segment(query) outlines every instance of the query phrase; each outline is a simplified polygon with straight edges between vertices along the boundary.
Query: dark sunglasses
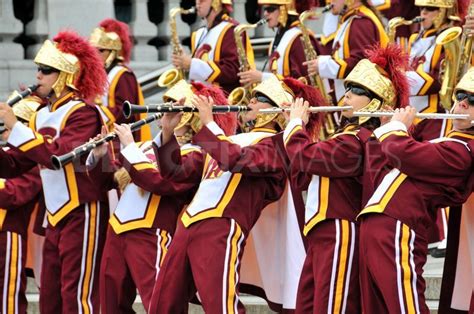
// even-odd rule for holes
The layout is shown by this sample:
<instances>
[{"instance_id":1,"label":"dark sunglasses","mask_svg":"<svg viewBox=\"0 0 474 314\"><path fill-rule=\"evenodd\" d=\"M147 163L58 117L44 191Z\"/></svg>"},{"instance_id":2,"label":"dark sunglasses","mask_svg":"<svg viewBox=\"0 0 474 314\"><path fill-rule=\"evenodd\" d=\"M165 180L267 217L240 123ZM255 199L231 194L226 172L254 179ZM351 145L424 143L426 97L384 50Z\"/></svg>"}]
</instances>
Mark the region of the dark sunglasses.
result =
<instances>
[{"instance_id":1,"label":"dark sunglasses","mask_svg":"<svg viewBox=\"0 0 474 314\"><path fill-rule=\"evenodd\" d=\"M276 107L275 103L269 98L266 96L262 94L258 94L255 96L255 100L256 98L257 102L266 103Z\"/></svg>"},{"instance_id":2,"label":"dark sunglasses","mask_svg":"<svg viewBox=\"0 0 474 314\"><path fill-rule=\"evenodd\" d=\"M269 6L264 6L262 10L265 12L271 13L275 12L278 8L278 6L272 5L267 5Z\"/></svg>"},{"instance_id":3,"label":"dark sunglasses","mask_svg":"<svg viewBox=\"0 0 474 314\"><path fill-rule=\"evenodd\" d=\"M360 96L365 96L369 98L374 98L372 93L364 88L353 84L348 84L346 87L346 92L352 91L351 92L354 94Z\"/></svg>"},{"instance_id":4,"label":"dark sunglasses","mask_svg":"<svg viewBox=\"0 0 474 314\"><path fill-rule=\"evenodd\" d=\"M470 94L464 91L458 91L457 93L456 91L455 97L458 102L462 102L463 100L467 99L468 104L472 106L474 106L474 94Z\"/></svg>"},{"instance_id":5,"label":"dark sunglasses","mask_svg":"<svg viewBox=\"0 0 474 314\"><path fill-rule=\"evenodd\" d=\"M422 7L418 7L420 8L420 12L424 10L431 12L433 12L439 10L439 8L438 7L424 6L420 6Z\"/></svg>"},{"instance_id":6,"label":"dark sunglasses","mask_svg":"<svg viewBox=\"0 0 474 314\"><path fill-rule=\"evenodd\" d=\"M39 65L41 66L38 66L37 71L40 72L45 75L48 75L52 73L58 72L60 71L56 69L48 66L43 65Z\"/></svg>"}]
</instances>

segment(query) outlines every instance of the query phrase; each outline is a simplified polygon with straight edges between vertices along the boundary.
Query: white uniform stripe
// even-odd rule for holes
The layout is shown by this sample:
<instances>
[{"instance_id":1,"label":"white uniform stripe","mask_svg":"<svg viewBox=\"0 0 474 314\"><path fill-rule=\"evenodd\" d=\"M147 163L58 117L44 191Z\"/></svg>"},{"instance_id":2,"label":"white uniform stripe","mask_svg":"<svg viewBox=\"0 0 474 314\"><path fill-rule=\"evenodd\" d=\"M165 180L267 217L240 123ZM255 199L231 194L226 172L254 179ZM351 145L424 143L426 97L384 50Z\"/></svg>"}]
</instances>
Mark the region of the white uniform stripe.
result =
<instances>
[{"instance_id":1,"label":"white uniform stripe","mask_svg":"<svg viewBox=\"0 0 474 314\"><path fill-rule=\"evenodd\" d=\"M92 300L91 299L93 288L94 278L96 263L98 244L99 237L100 215L100 203L96 201L96 216L95 229L94 246L92 264L91 274L87 299L88 304L90 309L90 313L92 314L93 312Z\"/></svg>"},{"instance_id":2,"label":"white uniform stripe","mask_svg":"<svg viewBox=\"0 0 474 314\"><path fill-rule=\"evenodd\" d=\"M235 222L232 218L231 221L231 225L229 234L227 240L226 248L226 252L224 262L223 280L222 293L222 312L223 314L227 313L227 292L226 294L227 289L228 281L227 283L228 275L228 271L229 261L231 253L231 241L235 231Z\"/></svg>"},{"instance_id":3,"label":"white uniform stripe","mask_svg":"<svg viewBox=\"0 0 474 314\"><path fill-rule=\"evenodd\" d=\"M400 252L400 234L401 222L397 221L396 227L396 231L394 244L395 248L395 261L397 273L397 281L398 293L400 308L401 313L403 314L407 311L405 309L403 289L402 282L402 274L400 262L400 257L401 259Z\"/></svg>"},{"instance_id":4,"label":"white uniform stripe","mask_svg":"<svg viewBox=\"0 0 474 314\"><path fill-rule=\"evenodd\" d=\"M4 313L8 313L7 309L8 301L8 290L9 274L9 270L11 255L11 232L7 231L7 244L5 261L4 276L3 297L3 305L2 312Z\"/></svg>"},{"instance_id":5,"label":"white uniform stripe","mask_svg":"<svg viewBox=\"0 0 474 314\"><path fill-rule=\"evenodd\" d=\"M349 289L351 276L352 265L355 247L355 238L356 234L355 227L355 223L351 222L350 223L351 230L350 247L349 259L348 264L346 277L345 284L345 289L344 293L342 309L342 313L346 313L346 308Z\"/></svg>"},{"instance_id":6,"label":"white uniform stripe","mask_svg":"<svg viewBox=\"0 0 474 314\"><path fill-rule=\"evenodd\" d=\"M330 291L328 307L327 312L328 310L328 314L331 314L333 310L333 301L335 289L335 284L337 269L337 267L339 263L339 257L340 235L340 221L339 219L335 219L336 233L336 241L334 250L333 261L333 265L331 274Z\"/></svg>"},{"instance_id":7,"label":"white uniform stripe","mask_svg":"<svg viewBox=\"0 0 474 314\"><path fill-rule=\"evenodd\" d=\"M441 210L443 226L444 239L447 240L448 232L448 226L447 221L448 217L446 208L442 208Z\"/></svg>"},{"instance_id":8,"label":"white uniform stripe","mask_svg":"<svg viewBox=\"0 0 474 314\"><path fill-rule=\"evenodd\" d=\"M78 313L81 314L83 313L82 304L82 285L83 287L85 273L87 252L88 246L88 242L87 242L89 226L90 212L89 204L87 203L83 206L85 206L84 211L85 217L84 221L83 240L83 247L81 263L81 271L80 275L77 289L78 289L77 297L78 307Z\"/></svg>"},{"instance_id":9,"label":"white uniform stripe","mask_svg":"<svg viewBox=\"0 0 474 314\"><path fill-rule=\"evenodd\" d=\"M414 298L414 302L416 313L420 313L420 309L419 305L417 289L416 290L417 277L416 268L415 270L414 256L413 251L414 253L414 244L416 235L414 231L410 229L410 243L409 248L410 246L409 257L412 276L412 289Z\"/></svg>"},{"instance_id":10,"label":"white uniform stripe","mask_svg":"<svg viewBox=\"0 0 474 314\"><path fill-rule=\"evenodd\" d=\"M237 257L235 265L235 283L237 287L237 285L240 279L239 276L239 272L237 271L240 263L240 259L238 258L240 254L242 247L241 248L242 243L244 240L244 235L242 232L241 235L237 243ZM238 309L237 307L239 299L239 296L236 288L236 293L234 303L234 312L237 313L238 313Z\"/></svg>"},{"instance_id":11,"label":"white uniform stripe","mask_svg":"<svg viewBox=\"0 0 474 314\"><path fill-rule=\"evenodd\" d=\"M16 276L17 280L15 292L15 314L18 314L18 310L19 302L18 302L20 287L21 282L22 266L22 247L21 236L22 235L18 234L18 248L17 246L18 251L17 270Z\"/></svg>"},{"instance_id":12,"label":"white uniform stripe","mask_svg":"<svg viewBox=\"0 0 474 314\"><path fill-rule=\"evenodd\" d=\"M157 239L157 250L155 266L156 271L155 280L157 280L160 268L160 264L161 256L163 253L161 247L161 240L162 242L160 231L161 233L161 231L158 227L156 231Z\"/></svg>"}]
</instances>

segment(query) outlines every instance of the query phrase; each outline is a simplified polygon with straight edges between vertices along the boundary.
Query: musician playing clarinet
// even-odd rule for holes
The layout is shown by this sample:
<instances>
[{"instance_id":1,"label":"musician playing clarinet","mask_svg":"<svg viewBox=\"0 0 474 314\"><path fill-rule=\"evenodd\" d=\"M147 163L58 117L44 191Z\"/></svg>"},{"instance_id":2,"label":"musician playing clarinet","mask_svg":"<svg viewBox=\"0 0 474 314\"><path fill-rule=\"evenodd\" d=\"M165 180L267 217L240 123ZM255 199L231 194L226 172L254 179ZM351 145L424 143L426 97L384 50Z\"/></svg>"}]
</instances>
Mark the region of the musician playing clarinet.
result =
<instances>
[{"instance_id":1,"label":"musician playing clarinet","mask_svg":"<svg viewBox=\"0 0 474 314\"><path fill-rule=\"evenodd\" d=\"M78 163L70 164L59 170L52 170L51 155L55 154L60 155L66 153L100 133L101 119L96 107L88 103L104 93L107 77L98 51L83 38L71 31L64 31L57 34L52 41L46 40L33 61L38 65L37 80L38 87L37 93L46 103L31 119L31 129L19 122L8 105L0 103L0 119L4 120L5 127L12 130L7 140L12 149L7 152L0 151L0 167L3 177L11 177L23 173L39 165L47 212L48 225L44 245L40 295L40 313L56 313L99 312L98 276L107 223L108 211L105 201L106 197L105 191L89 178L84 166L85 157Z\"/></svg>"}]
</instances>

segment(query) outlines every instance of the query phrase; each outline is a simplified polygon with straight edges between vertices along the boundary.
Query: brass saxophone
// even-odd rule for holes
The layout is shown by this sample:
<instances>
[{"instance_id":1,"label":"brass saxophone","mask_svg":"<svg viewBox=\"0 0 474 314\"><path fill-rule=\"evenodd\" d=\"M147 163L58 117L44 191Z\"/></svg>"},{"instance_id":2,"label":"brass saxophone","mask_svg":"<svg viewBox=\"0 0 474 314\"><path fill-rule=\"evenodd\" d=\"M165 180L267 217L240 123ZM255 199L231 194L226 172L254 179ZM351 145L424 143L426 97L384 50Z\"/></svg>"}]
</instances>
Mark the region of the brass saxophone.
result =
<instances>
[{"instance_id":1,"label":"brass saxophone","mask_svg":"<svg viewBox=\"0 0 474 314\"><path fill-rule=\"evenodd\" d=\"M436 45L443 45L445 53L445 57L441 64L440 72L441 82L441 87L439 92L440 102L445 109L450 110L452 106L452 96L457 80L459 62L460 58L461 44L460 36L462 32L462 27L450 27L438 35L436 39Z\"/></svg>"},{"instance_id":2,"label":"brass saxophone","mask_svg":"<svg viewBox=\"0 0 474 314\"><path fill-rule=\"evenodd\" d=\"M302 32L301 40L303 45L305 56L307 61L311 60L315 60L317 57L317 53L312 44L310 38L310 33L304 23L307 19L313 17L317 16L317 12L313 10L308 10L301 13L299 17L300 24L300 28ZM334 116L330 113L325 115L324 123L324 127L321 131L320 138L324 139L335 132L335 125ZM310 85L318 88L322 95L324 96L330 105L332 102L332 98L327 92L323 82L320 76L318 74L309 76L310 81ZM330 3L329 5L325 6L319 14L322 14L331 10L332 6Z\"/></svg>"},{"instance_id":3,"label":"brass saxophone","mask_svg":"<svg viewBox=\"0 0 474 314\"><path fill-rule=\"evenodd\" d=\"M396 37L395 39L396 34L396 30L399 26L406 25L410 25L420 23L425 19L420 16L417 16L411 20L407 20L402 17L395 17L389 20L387 28L388 38L389 36L389 42L394 43L395 43Z\"/></svg>"},{"instance_id":4,"label":"brass saxophone","mask_svg":"<svg viewBox=\"0 0 474 314\"><path fill-rule=\"evenodd\" d=\"M195 13L195 6L189 9L185 9L178 7L180 8L172 8L169 12L170 17L169 24L171 31L171 42L173 49L172 53L178 55L182 53L182 46L181 46L177 30L176 15L181 14L190 14ZM184 71L181 69L171 69L166 71L159 77L158 82L158 86L163 87L169 88L177 82L185 77Z\"/></svg>"},{"instance_id":5,"label":"brass saxophone","mask_svg":"<svg viewBox=\"0 0 474 314\"><path fill-rule=\"evenodd\" d=\"M247 58L246 50L243 44L241 36L243 32L249 29L254 29L258 27L267 23L267 20L263 18L254 24L241 24L235 27L234 32L234 38L237 48L238 55L239 59L239 72L244 72L250 70L251 66ZM231 105L247 105L250 100L250 96L252 89L256 86L253 84L248 87L238 87L232 90L228 97L228 103Z\"/></svg>"},{"instance_id":6,"label":"brass saxophone","mask_svg":"<svg viewBox=\"0 0 474 314\"><path fill-rule=\"evenodd\" d=\"M459 60L459 64L457 68L457 72L456 83L458 82L467 71L471 65L472 50L473 40L473 36L469 34L468 30L464 30L462 34L461 39L460 45L461 53ZM468 9L467 16L474 16L474 2L471 0Z\"/></svg>"}]
</instances>

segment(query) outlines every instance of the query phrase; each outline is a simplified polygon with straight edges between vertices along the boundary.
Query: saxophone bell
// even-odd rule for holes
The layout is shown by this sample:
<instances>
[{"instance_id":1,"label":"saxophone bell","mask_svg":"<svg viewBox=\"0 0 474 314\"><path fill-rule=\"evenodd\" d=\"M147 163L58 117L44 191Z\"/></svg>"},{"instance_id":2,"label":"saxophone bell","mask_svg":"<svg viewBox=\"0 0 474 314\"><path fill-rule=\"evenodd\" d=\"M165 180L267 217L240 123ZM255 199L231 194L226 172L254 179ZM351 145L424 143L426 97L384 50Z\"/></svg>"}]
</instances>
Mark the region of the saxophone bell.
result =
<instances>
[{"instance_id":1,"label":"saxophone bell","mask_svg":"<svg viewBox=\"0 0 474 314\"><path fill-rule=\"evenodd\" d=\"M178 55L182 53L182 48L179 39L176 22L176 16L179 14L192 14L196 12L195 6L188 9L184 9L179 7L177 8L173 8L169 11L170 19L169 24L171 31L171 44L173 47L173 54L178 54ZM185 74L183 70L174 68L166 71L158 78L157 83L159 87L165 88L169 88L180 80L185 78Z\"/></svg>"}]
</instances>

